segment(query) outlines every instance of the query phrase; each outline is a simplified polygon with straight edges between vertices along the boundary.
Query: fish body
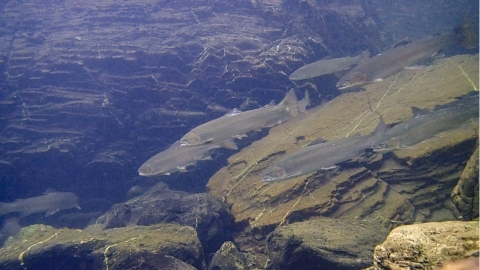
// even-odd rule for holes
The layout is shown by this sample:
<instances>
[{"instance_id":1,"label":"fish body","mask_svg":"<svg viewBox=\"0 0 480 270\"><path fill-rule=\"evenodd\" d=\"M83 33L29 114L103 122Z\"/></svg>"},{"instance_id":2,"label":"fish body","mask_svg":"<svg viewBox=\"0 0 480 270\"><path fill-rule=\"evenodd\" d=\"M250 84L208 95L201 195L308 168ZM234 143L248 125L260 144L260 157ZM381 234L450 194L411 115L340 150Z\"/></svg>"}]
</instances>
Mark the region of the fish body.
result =
<instances>
[{"instance_id":1,"label":"fish body","mask_svg":"<svg viewBox=\"0 0 480 270\"><path fill-rule=\"evenodd\" d=\"M211 150L223 147L236 150L238 148L231 139L220 142L201 145L194 147L182 147L179 141L173 144L170 148L155 155L142 164L138 170L140 176L169 175L174 172L179 171L186 171L186 167L194 164L199 160L204 160L211 159L210 154Z\"/></svg>"},{"instance_id":2,"label":"fish body","mask_svg":"<svg viewBox=\"0 0 480 270\"><path fill-rule=\"evenodd\" d=\"M364 51L364 52L354 57L347 57L339 58L324 60L320 60L302 67L293 72L289 77L290 80L301 80L308 79L332 73L343 70L350 69L352 65L356 65L364 60L369 58L369 51Z\"/></svg>"},{"instance_id":3,"label":"fish body","mask_svg":"<svg viewBox=\"0 0 480 270\"><path fill-rule=\"evenodd\" d=\"M382 119L372 134L368 135L350 137L338 139L304 147L300 150L287 155L276 161L262 172L260 176L262 181L269 182L279 181L288 179L314 172L318 170L331 168L335 165L350 159L356 156L367 148L373 147L384 133L386 128Z\"/></svg>"},{"instance_id":4,"label":"fish body","mask_svg":"<svg viewBox=\"0 0 480 270\"><path fill-rule=\"evenodd\" d=\"M69 192L61 192L47 191L44 195L23 199L18 199L11 203L0 203L0 216L10 213L15 212L20 212L20 217L25 217L31 214L36 213L45 213L45 216L50 216L61 210L64 210L72 208L76 208L81 209L78 205L79 198L73 193Z\"/></svg>"},{"instance_id":5,"label":"fish body","mask_svg":"<svg viewBox=\"0 0 480 270\"><path fill-rule=\"evenodd\" d=\"M448 130L461 127L467 121L471 119L478 118L479 112L479 97L478 94L452 103L450 106L444 106L431 112L427 110L420 110L412 107L413 117L392 127L386 131L384 135L374 147L374 152L389 152L398 149L407 148L427 139L433 137L437 134Z\"/></svg>"},{"instance_id":6,"label":"fish body","mask_svg":"<svg viewBox=\"0 0 480 270\"><path fill-rule=\"evenodd\" d=\"M181 146L195 146L205 144L218 142L229 139L244 137L248 131L257 130L267 127L272 127L288 120L293 117L296 117L306 109L299 106L294 90L292 89L287 94L280 104L272 106L265 106L261 108L243 112L234 110L234 111L221 117L203 124L193 129L180 139Z\"/></svg>"},{"instance_id":7,"label":"fish body","mask_svg":"<svg viewBox=\"0 0 480 270\"><path fill-rule=\"evenodd\" d=\"M345 74L336 85L340 89L344 89L363 85L386 78L399 72L403 69L423 61L432 56L441 49L454 45L460 41L460 36L454 33L429 37L412 42L405 45L393 48L371 58L365 60Z\"/></svg>"}]
</instances>

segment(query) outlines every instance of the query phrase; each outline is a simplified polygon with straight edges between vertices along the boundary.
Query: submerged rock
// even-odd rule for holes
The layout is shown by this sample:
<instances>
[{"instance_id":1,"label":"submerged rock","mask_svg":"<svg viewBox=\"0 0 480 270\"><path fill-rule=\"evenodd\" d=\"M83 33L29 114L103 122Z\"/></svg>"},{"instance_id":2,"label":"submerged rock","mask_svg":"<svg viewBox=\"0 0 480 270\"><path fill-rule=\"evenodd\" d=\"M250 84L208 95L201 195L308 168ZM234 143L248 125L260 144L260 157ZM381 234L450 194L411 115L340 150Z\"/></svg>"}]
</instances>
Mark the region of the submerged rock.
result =
<instances>
[{"instance_id":1,"label":"submerged rock","mask_svg":"<svg viewBox=\"0 0 480 270\"><path fill-rule=\"evenodd\" d=\"M363 268L371 265L371 258L375 245L383 241L388 234L388 229L375 222L363 222L359 220L355 221L340 219L319 218L308 221L295 223L290 225L279 227L267 237L267 249L272 265L276 269L291 270L312 269L323 269L327 270L344 269L350 269L354 270Z\"/></svg>"},{"instance_id":2,"label":"submerged rock","mask_svg":"<svg viewBox=\"0 0 480 270\"><path fill-rule=\"evenodd\" d=\"M124 203L114 205L107 213L97 219L97 222L107 229L139 225L145 226L157 224L170 223L176 223L185 226L189 226L195 229L202 244L206 256L211 253L217 251L224 242L232 239L231 232L232 228L232 219L226 205L216 199L210 195L205 193L195 194L189 194L185 192L169 190L164 184L160 182L142 195L134 198Z\"/></svg>"},{"instance_id":3,"label":"submerged rock","mask_svg":"<svg viewBox=\"0 0 480 270\"><path fill-rule=\"evenodd\" d=\"M381 244L375 247L374 261L374 265L373 269L389 269L393 270L410 269L435 269L446 262L453 261L473 256L478 258L479 252L479 221L464 222L460 221L447 221L440 222L416 224L401 226L392 230L385 241Z\"/></svg>"},{"instance_id":4,"label":"submerged rock","mask_svg":"<svg viewBox=\"0 0 480 270\"><path fill-rule=\"evenodd\" d=\"M323 170L281 182L267 183L261 181L259 174L279 157L292 152L319 138L331 139L371 133L377 125L380 113L385 122L391 125L412 117L412 106L431 109L436 105L447 104L477 88L473 82L478 80L478 55L460 55L454 57L438 60L430 66L419 70L405 70L380 82L365 86L364 91L346 93L320 107L311 109L305 119L294 119L270 129L269 135L243 149L229 158L229 164L218 171L209 181L207 187L210 194L228 203L237 224L243 226L244 230L265 236L280 226L300 222L319 217L339 218L343 220L375 222L390 229L403 224L432 221L456 220L458 214L450 199L450 194L461 175L467 161L472 155L478 134L475 126L450 130L415 145L408 149L396 150L391 153L381 154L368 151L330 170ZM250 235L239 233L236 240L242 250L254 248L259 243Z\"/></svg>"},{"instance_id":5,"label":"submerged rock","mask_svg":"<svg viewBox=\"0 0 480 270\"><path fill-rule=\"evenodd\" d=\"M208 270L221 270L225 269L234 270L239 270L256 268L251 265L252 261L248 259L249 255L238 251L233 242L229 241L224 243L221 247L213 256L208 268Z\"/></svg>"},{"instance_id":6,"label":"submerged rock","mask_svg":"<svg viewBox=\"0 0 480 270\"><path fill-rule=\"evenodd\" d=\"M479 217L479 155L478 140L477 142L476 149L470 158L457 184L453 190L451 196L453 202L460 213L463 220L470 220Z\"/></svg>"},{"instance_id":7,"label":"submerged rock","mask_svg":"<svg viewBox=\"0 0 480 270\"><path fill-rule=\"evenodd\" d=\"M120 228L104 230L95 225L84 231L67 229L57 229L43 225L34 225L23 228L18 235L9 239L0 251L0 269L20 269L106 269L115 270L135 268L136 269L180 269L184 270L205 268L205 264L202 247L194 229L191 227L174 224L162 224L149 226L133 226L126 228Z\"/></svg>"}]
</instances>

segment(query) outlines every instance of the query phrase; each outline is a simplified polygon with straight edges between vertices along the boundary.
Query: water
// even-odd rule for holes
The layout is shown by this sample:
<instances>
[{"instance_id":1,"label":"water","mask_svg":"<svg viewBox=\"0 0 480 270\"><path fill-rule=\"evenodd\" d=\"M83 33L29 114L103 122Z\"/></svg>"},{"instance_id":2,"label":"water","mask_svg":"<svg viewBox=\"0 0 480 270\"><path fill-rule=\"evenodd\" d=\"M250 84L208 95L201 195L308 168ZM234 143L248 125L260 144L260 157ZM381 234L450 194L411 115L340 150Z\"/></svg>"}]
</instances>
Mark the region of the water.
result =
<instances>
[{"instance_id":1,"label":"water","mask_svg":"<svg viewBox=\"0 0 480 270\"><path fill-rule=\"evenodd\" d=\"M155 179L139 177L137 168L150 157L167 148L195 126L223 115L233 108L248 110L266 105L273 99L278 103L290 88L295 88L299 97L309 89L313 108L340 95L335 86L341 74L329 75L303 82L292 83L287 77L297 68L327 56L333 57L354 56L369 48L373 55L382 52L406 36L413 40L451 30L465 15L471 15L478 30L478 1L441 1L405 2L380 0L362 4L339 1L300 2L296 1L218 1L157 1L145 0L126 3L85 1L55 1L47 3L35 0L26 2L6 1L2 3L0 46L0 141L0 201L6 202L39 195L48 188L76 193L80 197L82 210L65 211L47 219L40 215L28 217L21 224L46 223L55 225L60 214L106 211L114 204L127 200L127 191L134 185L149 186L164 180L171 188L195 193L206 192L209 179L223 167L236 161L227 159L234 151L220 151L213 161L201 161L189 172ZM370 115L357 122L358 112L333 111L329 118L352 116L348 123L332 120L330 138L344 136L350 132L367 132L375 116ZM262 196L263 201L247 201L241 211L252 211L244 217L258 217L265 203L273 208L275 204ZM253 149L258 146L252 143L266 136L269 131L265 130L236 143L242 148ZM393 88L401 93L383 104L415 100L415 94L406 95L400 90L404 84ZM226 195L235 181L217 178L209 186L224 180L225 189L212 187L219 194ZM447 95L422 95L423 104L434 105L437 99L451 97ZM477 53L478 49L453 48L446 54ZM252 177L251 184L235 196L246 196L253 186L259 186ZM325 213L306 211L298 220ZM364 111L368 110L367 96L356 96L365 106ZM392 116L396 108L392 106L390 123L406 118ZM278 221L259 221L259 228ZM371 100L373 105L381 104L380 95ZM302 190L310 186L306 185L295 191L306 196ZM286 133L296 128L287 123ZM350 104L343 102L339 107L348 109ZM246 167L261 160L253 158ZM389 107L378 106L382 114ZM446 195L451 187L441 187ZM354 129L358 122L365 129ZM273 194L280 199L285 193ZM316 188L322 186L317 182L312 182ZM252 167L253 176L259 168ZM472 85L478 81L478 71ZM314 138L298 133L309 140ZM291 142L301 144L301 140Z\"/></svg>"}]
</instances>

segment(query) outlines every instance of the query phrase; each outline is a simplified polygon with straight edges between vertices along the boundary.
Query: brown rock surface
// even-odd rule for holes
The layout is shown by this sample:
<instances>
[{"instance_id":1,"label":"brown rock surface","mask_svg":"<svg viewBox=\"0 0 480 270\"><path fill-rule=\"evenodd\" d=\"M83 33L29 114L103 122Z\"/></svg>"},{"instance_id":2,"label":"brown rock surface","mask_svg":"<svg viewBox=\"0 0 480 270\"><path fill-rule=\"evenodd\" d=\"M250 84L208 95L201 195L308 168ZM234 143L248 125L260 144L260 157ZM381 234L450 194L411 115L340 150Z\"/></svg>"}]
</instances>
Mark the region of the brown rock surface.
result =
<instances>
[{"instance_id":1,"label":"brown rock surface","mask_svg":"<svg viewBox=\"0 0 480 270\"><path fill-rule=\"evenodd\" d=\"M444 263L472 256L478 257L479 245L479 221L464 222L460 221L447 221L440 222L416 224L401 226L392 230L386 240L375 248L374 261L374 265L373 269L389 269L393 270L410 269L435 269Z\"/></svg>"},{"instance_id":2,"label":"brown rock surface","mask_svg":"<svg viewBox=\"0 0 480 270\"><path fill-rule=\"evenodd\" d=\"M477 136L474 129L459 129L445 132L436 137L420 143L411 148L384 155L368 153L357 162L345 164L334 170L324 171L277 183L267 183L260 181L258 174L278 157L302 147L317 138L333 139L358 133L365 134L372 132L379 119L377 113L381 114L387 124L399 122L411 117L411 107L432 108L438 104L444 104L471 91L478 88L478 55L460 55L439 60L432 65L420 70L405 70L381 82L366 86L364 91L343 94L320 108L313 108L305 119L290 121L271 129L269 135L229 158L229 164L214 175L208 183L209 193L227 202L237 222L265 235L279 225L305 220L315 216L323 216L371 220L393 226L416 221L455 219L449 196L473 150Z\"/></svg>"},{"instance_id":3,"label":"brown rock surface","mask_svg":"<svg viewBox=\"0 0 480 270\"><path fill-rule=\"evenodd\" d=\"M195 231L192 227L166 223L161 225L143 226L133 226L126 228L103 230L97 225L91 226L86 230L56 229L52 227L43 225L33 225L22 229L19 234L9 239L0 251L0 269L108 269L112 270L117 269L206 269L202 247Z\"/></svg>"},{"instance_id":4,"label":"brown rock surface","mask_svg":"<svg viewBox=\"0 0 480 270\"><path fill-rule=\"evenodd\" d=\"M477 142L476 149L470 158L457 184L453 190L451 196L453 202L464 220L470 220L479 217L479 157L478 140Z\"/></svg>"}]
</instances>

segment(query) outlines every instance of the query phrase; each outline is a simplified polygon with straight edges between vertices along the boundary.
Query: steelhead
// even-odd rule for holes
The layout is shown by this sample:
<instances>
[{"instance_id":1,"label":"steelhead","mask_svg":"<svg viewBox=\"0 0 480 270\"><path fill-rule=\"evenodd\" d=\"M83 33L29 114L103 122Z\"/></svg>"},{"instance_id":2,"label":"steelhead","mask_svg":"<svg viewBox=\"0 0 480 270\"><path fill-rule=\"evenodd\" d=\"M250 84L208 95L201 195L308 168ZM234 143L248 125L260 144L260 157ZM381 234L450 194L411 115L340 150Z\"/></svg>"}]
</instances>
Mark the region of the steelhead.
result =
<instances>
[{"instance_id":1,"label":"steelhead","mask_svg":"<svg viewBox=\"0 0 480 270\"><path fill-rule=\"evenodd\" d=\"M413 117L392 127L386 131L383 137L374 148L374 152L389 152L397 149L408 148L420 142L433 137L438 133L461 127L467 120L478 118L479 114L479 97L477 92L472 96L468 96L448 104L440 106L432 111L412 107L412 111Z\"/></svg>"},{"instance_id":2,"label":"steelhead","mask_svg":"<svg viewBox=\"0 0 480 270\"><path fill-rule=\"evenodd\" d=\"M458 43L463 43L471 34L472 30L469 25L458 27L456 31L450 33L424 38L386 51L362 62L344 75L336 85L340 89L344 89L359 86L378 81L395 74L407 67L421 62L432 56L440 50L451 46Z\"/></svg>"},{"instance_id":3,"label":"steelhead","mask_svg":"<svg viewBox=\"0 0 480 270\"><path fill-rule=\"evenodd\" d=\"M31 214L36 213L45 213L45 216L50 216L61 210L64 210L72 208L76 208L81 209L78 205L79 198L73 193L69 192L58 192L47 190L44 195L23 199L18 199L11 203L0 203L0 216L10 213L15 212L19 212L21 217L25 217Z\"/></svg>"},{"instance_id":4,"label":"steelhead","mask_svg":"<svg viewBox=\"0 0 480 270\"><path fill-rule=\"evenodd\" d=\"M292 88L278 105L268 105L261 108L243 112L235 110L221 117L203 124L193 129L180 139L181 146L196 146L204 144L219 142L228 139L245 137L247 132L277 125L286 121L293 117L298 117L300 113L305 111L304 105L309 103L307 100L298 102L294 91ZM308 94L305 98L308 99Z\"/></svg>"},{"instance_id":5,"label":"steelhead","mask_svg":"<svg viewBox=\"0 0 480 270\"><path fill-rule=\"evenodd\" d=\"M182 147L179 141L175 142L170 148L155 155L142 164L138 170L140 176L169 175L174 172L179 171L181 172L186 171L186 167L194 164L199 160L206 160L211 159L210 152L211 150L223 147L236 150L238 146L230 139L221 142L202 145L194 147Z\"/></svg>"},{"instance_id":6,"label":"steelhead","mask_svg":"<svg viewBox=\"0 0 480 270\"><path fill-rule=\"evenodd\" d=\"M280 158L262 172L260 176L262 181L271 182L284 180L296 177L317 171L317 170L333 168L335 165L348 160L356 156L366 149L373 147L386 131L386 126L381 119L374 132L370 135L356 136L344 138L307 146L297 151Z\"/></svg>"},{"instance_id":7,"label":"steelhead","mask_svg":"<svg viewBox=\"0 0 480 270\"><path fill-rule=\"evenodd\" d=\"M324 60L320 60L302 67L293 72L289 77L291 81L308 79L332 73L343 70L350 69L352 65L356 65L364 60L369 58L369 51L364 51L364 52L354 57L347 57L339 58Z\"/></svg>"}]
</instances>

